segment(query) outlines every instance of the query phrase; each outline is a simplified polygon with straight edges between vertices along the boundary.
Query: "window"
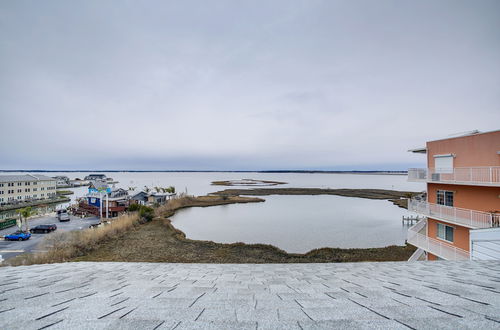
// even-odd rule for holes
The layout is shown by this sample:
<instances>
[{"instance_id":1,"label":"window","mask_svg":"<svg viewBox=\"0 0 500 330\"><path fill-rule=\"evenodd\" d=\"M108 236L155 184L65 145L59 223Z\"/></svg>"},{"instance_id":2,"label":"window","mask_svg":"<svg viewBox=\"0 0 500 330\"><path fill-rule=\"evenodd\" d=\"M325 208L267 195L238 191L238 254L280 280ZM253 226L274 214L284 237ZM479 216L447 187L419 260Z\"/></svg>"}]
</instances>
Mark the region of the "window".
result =
<instances>
[{"instance_id":1,"label":"window","mask_svg":"<svg viewBox=\"0 0 500 330\"><path fill-rule=\"evenodd\" d=\"M437 225L437 237L447 241L452 242L454 241L454 228L446 225L439 223Z\"/></svg>"},{"instance_id":2,"label":"window","mask_svg":"<svg viewBox=\"0 0 500 330\"><path fill-rule=\"evenodd\" d=\"M22 192L22 189L18 189L17 192L20 193Z\"/></svg>"},{"instance_id":3,"label":"window","mask_svg":"<svg viewBox=\"0 0 500 330\"><path fill-rule=\"evenodd\" d=\"M22 182L18 182L18 184L16 185L21 186L22 184Z\"/></svg>"},{"instance_id":4,"label":"window","mask_svg":"<svg viewBox=\"0 0 500 330\"><path fill-rule=\"evenodd\" d=\"M0 183L0 187L3 187L5 185L2 183Z\"/></svg>"},{"instance_id":5,"label":"window","mask_svg":"<svg viewBox=\"0 0 500 330\"><path fill-rule=\"evenodd\" d=\"M452 191L437 190L437 199L436 203L440 205L443 205L452 207L454 203L454 192Z\"/></svg>"},{"instance_id":6,"label":"window","mask_svg":"<svg viewBox=\"0 0 500 330\"><path fill-rule=\"evenodd\" d=\"M4 193L3 189L1 192L0 190L0 195L3 195Z\"/></svg>"},{"instance_id":7,"label":"window","mask_svg":"<svg viewBox=\"0 0 500 330\"><path fill-rule=\"evenodd\" d=\"M435 155L434 157L434 161L435 173L453 173L453 155L449 154L447 155Z\"/></svg>"},{"instance_id":8,"label":"window","mask_svg":"<svg viewBox=\"0 0 500 330\"><path fill-rule=\"evenodd\" d=\"M33 182L33 185L37 185L37 182Z\"/></svg>"}]
</instances>

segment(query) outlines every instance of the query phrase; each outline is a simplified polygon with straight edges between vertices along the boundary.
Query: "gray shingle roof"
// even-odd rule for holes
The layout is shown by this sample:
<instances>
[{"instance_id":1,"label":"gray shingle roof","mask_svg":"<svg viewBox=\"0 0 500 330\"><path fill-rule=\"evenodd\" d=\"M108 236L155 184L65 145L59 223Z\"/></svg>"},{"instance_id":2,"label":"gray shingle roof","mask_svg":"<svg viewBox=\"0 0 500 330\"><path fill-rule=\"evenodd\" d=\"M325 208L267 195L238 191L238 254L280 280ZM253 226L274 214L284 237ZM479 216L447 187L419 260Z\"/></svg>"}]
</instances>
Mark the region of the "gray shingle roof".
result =
<instances>
[{"instance_id":1,"label":"gray shingle roof","mask_svg":"<svg viewBox=\"0 0 500 330\"><path fill-rule=\"evenodd\" d=\"M28 174L26 175L0 175L0 182L9 182L28 181L32 182L35 181L56 181L56 179L43 175L38 174L32 175L33 174Z\"/></svg>"},{"instance_id":2,"label":"gray shingle roof","mask_svg":"<svg viewBox=\"0 0 500 330\"><path fill-rule=\"evenodd\" d=\"M0 268L0 328L36 329L52 325L49 329L194 329L332 329L409 329L435 328L458 329L498 329L500 325L500 261L446 262L407 262L322 264L241 264L95 263L72 263Z\"/></svg>"}]
</instances>

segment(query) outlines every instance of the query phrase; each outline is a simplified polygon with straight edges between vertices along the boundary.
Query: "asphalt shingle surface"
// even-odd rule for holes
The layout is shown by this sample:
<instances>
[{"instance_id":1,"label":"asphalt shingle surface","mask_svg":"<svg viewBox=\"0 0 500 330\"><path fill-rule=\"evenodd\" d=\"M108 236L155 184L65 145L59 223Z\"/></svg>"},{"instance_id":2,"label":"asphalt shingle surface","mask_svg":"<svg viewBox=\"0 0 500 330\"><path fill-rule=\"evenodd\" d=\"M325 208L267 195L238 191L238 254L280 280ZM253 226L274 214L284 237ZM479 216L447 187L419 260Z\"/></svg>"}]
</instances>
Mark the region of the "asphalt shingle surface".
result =
<instances>
[{"instance_id":1,"label":"asphalt shingle surface","mask_svg":"<svg viewBox=\"0 0 500 330\"><path fill-rule=\"evenodd\" d=\"M232 265L210 264L102 263L72 263L0 268L0 329L9 329L274 329L500 329L500 262L475 262L361 263L323 264L252 264Z\"/></svg>"}]
</instances>

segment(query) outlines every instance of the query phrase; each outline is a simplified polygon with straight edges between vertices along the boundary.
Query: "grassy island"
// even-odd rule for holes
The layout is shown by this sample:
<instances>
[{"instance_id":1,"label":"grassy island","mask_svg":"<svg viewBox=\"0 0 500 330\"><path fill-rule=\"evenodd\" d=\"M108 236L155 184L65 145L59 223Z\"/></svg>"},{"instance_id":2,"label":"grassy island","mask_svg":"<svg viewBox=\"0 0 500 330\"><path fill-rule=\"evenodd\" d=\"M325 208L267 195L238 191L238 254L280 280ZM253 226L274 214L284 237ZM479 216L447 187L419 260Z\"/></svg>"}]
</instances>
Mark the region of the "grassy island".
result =
<instances>
[{"instance_id":1,"label":"grassy island","mask_svg":"<svg viewBox=\"0 0 500 330\"><path fill-rule=\"evenodd\" d=\"M287 182L265 180L247 179L244 179L240 180L231 180L215 181L211 182L212 185L227 186L271 186L287 184Z\"/></svg>"}]
</instances>

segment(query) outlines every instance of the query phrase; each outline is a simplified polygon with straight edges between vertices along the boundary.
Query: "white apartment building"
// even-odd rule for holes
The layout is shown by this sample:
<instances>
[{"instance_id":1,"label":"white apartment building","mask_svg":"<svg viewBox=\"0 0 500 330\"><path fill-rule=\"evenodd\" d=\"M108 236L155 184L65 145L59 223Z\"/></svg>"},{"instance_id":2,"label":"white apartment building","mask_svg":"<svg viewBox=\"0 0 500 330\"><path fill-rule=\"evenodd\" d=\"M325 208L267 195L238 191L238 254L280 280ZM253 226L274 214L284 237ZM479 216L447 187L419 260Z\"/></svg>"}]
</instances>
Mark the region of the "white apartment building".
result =
<instances>
[{"instance_id":1,"label":"white apartment building","mask_svg":"<svg viewBox=\"0 0 500 330\"><path fill-rule=\"evenodd\" d=\"M56 179L42 175L35 175L27 174L25 175L0 175L0 204L5 204L12 203L16 201L24 201L46 199L52 198L56 196Z\"/></svg>"}]
</instances>

